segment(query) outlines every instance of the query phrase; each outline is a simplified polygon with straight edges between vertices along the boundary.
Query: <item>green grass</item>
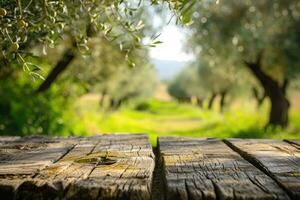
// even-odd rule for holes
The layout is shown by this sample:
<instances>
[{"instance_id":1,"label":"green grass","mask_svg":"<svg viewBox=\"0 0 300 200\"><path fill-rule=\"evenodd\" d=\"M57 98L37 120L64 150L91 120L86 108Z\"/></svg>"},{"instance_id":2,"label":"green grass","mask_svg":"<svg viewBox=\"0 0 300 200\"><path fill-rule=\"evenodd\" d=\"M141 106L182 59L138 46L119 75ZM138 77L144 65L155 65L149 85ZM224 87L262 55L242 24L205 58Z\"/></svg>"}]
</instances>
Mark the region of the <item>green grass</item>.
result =
<instances>
[{"instance_id":1,"label":"green grass","mask_svg":"<svg viewBox=\"0 0 300 200\"><path fill-rule=\"evenodd\" d=\"M267 130L263 128L267 119L267 103L259 110L255 109L254 103L248 102L241 103L242 101L231 106L222 114L216 111L212 111L204 110L192 105L186 104L180 104L174 101L166 102L155 100L151 100L143 103L144 109L140 111L134 108L141 103L139 101L123 107L117 111L105 112L99 108L97 98L81 98L76 103L73 108L75 119L74 123L72 124L73 134L78 135L90 135L98 133L109 133L113 132L124 133L148 133L152 144L156 146L156 138L159 136L178 136L201 137L209 137L226 138L230 137L249 138L275 138L279 139L286 138L299 138L300 134L300 112L296 110L292 110L290 114L291 122L290 127L283 131L279 129Z\"/></svg>"}]
</instances>

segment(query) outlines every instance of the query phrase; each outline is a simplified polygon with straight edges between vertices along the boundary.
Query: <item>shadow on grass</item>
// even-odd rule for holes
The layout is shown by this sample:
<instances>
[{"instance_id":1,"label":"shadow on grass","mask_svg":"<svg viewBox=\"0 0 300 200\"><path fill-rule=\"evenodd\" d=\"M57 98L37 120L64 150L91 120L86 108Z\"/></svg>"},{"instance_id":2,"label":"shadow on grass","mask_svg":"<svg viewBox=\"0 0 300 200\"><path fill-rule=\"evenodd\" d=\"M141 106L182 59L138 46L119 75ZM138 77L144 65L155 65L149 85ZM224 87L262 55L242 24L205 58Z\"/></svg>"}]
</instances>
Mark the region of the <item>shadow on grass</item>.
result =
<instances>
[{"instance_id":1,"label":"shadow on grass","mask_svg":"<svg viewBox=\"0 0 300 200\"><path fill-rule=\"evenodd\" d=\"M256 127L252 127L247 129L241 130L240 130L232 134L232 137L237 138L266 138L270 137L270 133L265 131L264 129L254 128Z\"/></svg>"},{"instance_id":2,"label":"shadow on grass","mask_svg":"<svg viewBox=\"0 0 300 200\"><path fill-rule=\"evenodd\" d=\"M262 128L253 127L237 130L231 129L225 126L221 125L217 122L214 123L210 123L206 125L203 127L190 130L180 131L175 131L171 133L163 133L163 135L174 135L178 136L197 137L220 138L229 138L227 137L234 138L270 138L277 132L275 131L266 130Z\"/></svg>"}]
</instances>

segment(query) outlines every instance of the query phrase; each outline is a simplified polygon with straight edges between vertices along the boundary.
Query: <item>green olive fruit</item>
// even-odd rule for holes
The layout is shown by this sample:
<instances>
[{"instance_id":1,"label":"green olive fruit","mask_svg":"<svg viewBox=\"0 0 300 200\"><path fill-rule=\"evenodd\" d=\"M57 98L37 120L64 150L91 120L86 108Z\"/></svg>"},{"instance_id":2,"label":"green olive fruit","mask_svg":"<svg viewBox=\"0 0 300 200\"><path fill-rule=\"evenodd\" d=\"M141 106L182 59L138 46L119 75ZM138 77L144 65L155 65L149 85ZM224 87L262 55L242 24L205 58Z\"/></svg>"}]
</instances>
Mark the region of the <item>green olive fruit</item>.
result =
<instances>
[{"instance_id":1,"label":"green olive fruit","mask_svg":"<svg viewBox=\"0 0 300 200\"><path fill-rule=\"evenodd\" d=\"M3 8L0 8L0 17L3 17L7 15L7 11Z\"/></svg>"},{"instance_id":2,"label":"green olive fruit","mask_svg":"<svg viewBox=\"0 0 300 200\"><path fill-rule=\"evenodd\" d=\"M27 26L27 23L23 20L19 20L17 23L18 28L23 28Z\"/></svg>"},{"instance_id":3,"label":"green olive fruit","mask_svg":"<svg viewBox=\"0 0 300 200\"><path fill-rule=\"evenodd\" d=\"M19 44L17 42L13 42L11 46L12 51L17 51L19 48Z\"/></svg>"}]
</instances>

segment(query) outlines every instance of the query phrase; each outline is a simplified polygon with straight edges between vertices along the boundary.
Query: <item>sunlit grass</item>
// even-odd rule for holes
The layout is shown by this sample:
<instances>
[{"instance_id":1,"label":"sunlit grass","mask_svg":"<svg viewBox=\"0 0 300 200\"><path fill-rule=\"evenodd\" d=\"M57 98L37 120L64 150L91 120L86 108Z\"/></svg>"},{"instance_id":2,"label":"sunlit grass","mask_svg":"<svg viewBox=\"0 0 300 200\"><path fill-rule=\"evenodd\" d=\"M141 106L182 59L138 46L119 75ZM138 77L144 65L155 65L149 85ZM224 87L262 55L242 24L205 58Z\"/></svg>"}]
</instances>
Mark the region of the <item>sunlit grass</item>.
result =
<instances>
[{"instance_id":1,"label":"sunlit grass","mask_svg":"<svg viewBox=\"0 0 300 200\"><path fill-rule=\"evenodd\" d=\"M153 145L155 145L157 136L179 136L202 137L211 137L226 138L230 137L251 138L299 138L300 134L300 112L296 110L292 110L290 115L291 121L291 126L284 131L271 129L267 130L263 128L267 120L267 113L268 105L267 101L260 110L256 108L254 102L242 101L233 104L222 114L215 109L211 111L203 109L193 105L187 104L180 104L174 101L166 102L156 100L152 100L142 103L148 105L141 111L134 108L142 102L135 102L121 108L117 111L105 111L99 107L98 102L96 98L81 98L76 103L73 110L75 114L75 119L72 129L73 134L78 135L92 135L98 133L106 133L119 132L124 133L128 132L133 133L148 133Z\"/></svg>"}]
</instances>

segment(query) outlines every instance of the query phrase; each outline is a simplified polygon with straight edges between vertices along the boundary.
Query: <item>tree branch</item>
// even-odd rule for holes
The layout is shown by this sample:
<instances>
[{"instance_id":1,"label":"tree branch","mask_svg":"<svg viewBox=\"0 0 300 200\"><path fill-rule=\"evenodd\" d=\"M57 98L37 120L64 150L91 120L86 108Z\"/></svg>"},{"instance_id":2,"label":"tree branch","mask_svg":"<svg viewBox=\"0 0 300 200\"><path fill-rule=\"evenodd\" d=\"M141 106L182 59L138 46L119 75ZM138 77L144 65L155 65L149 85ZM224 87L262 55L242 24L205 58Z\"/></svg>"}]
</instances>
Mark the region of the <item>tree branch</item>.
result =
<instances>
[{"instance_id":1,"label":"tree branch","mask_svg":"<svg viewBox=\"0 0 300 200\"><path fill-rule=\"evenodd\" d=\"M72 47L67 49L60 60L59 61L56 65L51 71L45 80L39 87L37 90L38 94L39 93L43 92L50 88L51 84L56 80L60 73L64 71L75 57L73 50L74 47L72 45Z\"/></svg>"},{"instance_id":2,"label":"tree branch","mask_svg":"<svg viewBox=\"0 0 300 200\"><path fill-rule=\"evenodd\" d=\"M50 88L51 85L56 79L69 65L75 57L74 48L75 48L77 44L75 38L71 37L72 42L72 46L65 51L62 57L56 65L51 71L44 82L41 84L37 90L38 93L43 92ZM90 38L94 36L97 32L94 26L90 23L89 23L86 28L86 34L88 38Z\"/></svg>"},{"instance_id":3,"label":"tree branch","mask_svg":"<svg viewBox=\"0 0 300 200\"><path fill-rule=\"evenodd\" d=\"M263 52L261 51L257 56L257 58L255 62L249 62L244 60L245 65L247 66L254 75L259 81L264 88L266 92L267 91L269 90L265 87L270 87L279 86L277 81L275 80L261 69L261 64L262 56Z\"/></svg>"}]
</instances>

